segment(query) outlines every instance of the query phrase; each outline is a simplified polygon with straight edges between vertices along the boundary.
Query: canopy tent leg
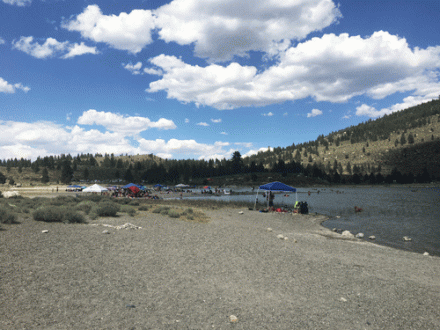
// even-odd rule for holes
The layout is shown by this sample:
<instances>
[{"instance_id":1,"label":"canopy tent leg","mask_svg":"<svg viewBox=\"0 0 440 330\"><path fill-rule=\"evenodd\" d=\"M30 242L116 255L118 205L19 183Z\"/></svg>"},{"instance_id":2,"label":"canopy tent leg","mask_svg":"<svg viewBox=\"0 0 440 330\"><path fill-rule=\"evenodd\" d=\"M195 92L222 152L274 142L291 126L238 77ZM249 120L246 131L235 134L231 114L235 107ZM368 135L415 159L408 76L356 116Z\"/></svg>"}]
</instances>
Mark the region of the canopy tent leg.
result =
<instances>
[{"instance_id":1,"label":"canopy tent leg","mask_svg":"<svg viewBox=\"0 0 440 330\"><path fill-rule=\"evenodd\" d=\"M254 210L256 210L256 204L258 199L258 195L259 189L257 191L254 207Z\"/></svg>"}]
</instances>

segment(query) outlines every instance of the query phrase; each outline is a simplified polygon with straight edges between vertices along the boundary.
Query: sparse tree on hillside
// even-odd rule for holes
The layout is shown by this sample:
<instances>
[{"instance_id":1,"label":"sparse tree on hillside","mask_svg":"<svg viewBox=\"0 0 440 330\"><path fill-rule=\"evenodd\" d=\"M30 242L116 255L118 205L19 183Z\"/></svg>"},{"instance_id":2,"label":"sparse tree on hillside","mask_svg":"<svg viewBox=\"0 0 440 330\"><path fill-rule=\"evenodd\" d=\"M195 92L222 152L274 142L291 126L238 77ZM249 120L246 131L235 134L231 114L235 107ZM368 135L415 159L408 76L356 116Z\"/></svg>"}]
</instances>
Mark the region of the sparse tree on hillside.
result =
<instances>
[{"instance_id":1,"label":"sparse tree on hillside","mask_svg":"<svg viewBox=\"0 0 440 330\"><path fill-rule=\"evenodd\" d=\"M45 167L44 169L43 167L41 181L43 183L45 183L49 182L49 176L47 168Z\"/></svg>"},{"instance_id":2,"label":"sparse tree on hillside","mask_svg":"<svg viewBox=\"0 0 440 330\"><path fill-rule=\"evenodd\" d=\"M411 132L408 136L408 142L409 144L413 144L414 142L414 137L412 133Z\"/></svg>"},{"instance_id":3,"label":"sparse tree on hillside","mask_svg":"<svg viewBox=\"0 0 440 330\"><path fill-rule=\"evenodd\" d=\"M400 140L400 144L402 145L406 144L407 141L406 140L405 133L402 133Z\"/></svg>"},{"instance_id":4,"label":"sparse tree on hillside","mask_svg":"<svg viewBox=\"0 0 440 330\"><path fill-rule=\"evenodd\" d=\"M0 173L0 184L4 184L6 181L6 177L1 171Z\"/></svg>"},{"instance_id":5,"label":"sparse tree on hillside","mask_svg":"<svg viewBox=\"0 0 440 330\"><path fill-rule=\"evenodd\" d=\"M73 177L73 169L71 168L70 161L67 159L66 159L62 162L61 171L61 176L60 181L65 184L66 184L70 183Z\"/></svg>"}]
</instances>

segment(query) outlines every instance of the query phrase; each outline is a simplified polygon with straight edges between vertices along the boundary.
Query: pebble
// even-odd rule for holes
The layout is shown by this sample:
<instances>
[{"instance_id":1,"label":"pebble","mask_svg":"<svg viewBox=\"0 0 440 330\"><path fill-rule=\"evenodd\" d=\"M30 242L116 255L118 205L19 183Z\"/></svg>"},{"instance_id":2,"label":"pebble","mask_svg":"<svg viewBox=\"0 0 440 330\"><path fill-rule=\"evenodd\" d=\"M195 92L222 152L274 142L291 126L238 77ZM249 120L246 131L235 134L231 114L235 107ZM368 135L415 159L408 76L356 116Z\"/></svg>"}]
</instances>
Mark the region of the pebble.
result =
<instances>
[{"instance_id":1,"label":"pebble","mask_svg":"<svg viewBox=\"0 0 440 330\"><path fill-rule=\"evenodd\" d=\"M373 235L371 236L369 236L370 241L371 240L375 240L376 237Z\"/></svg>"},{"instance_id":2,"label":"pebble","mask_svg":"<svg viewBox=\"0 0 440 330\"><path fill-rule=\"evenodd\" d=\"M234 323L238 321L238 318L234 315L230 315L229 317L229 321L232 323Z\"/></svg>"},{"instance_id":3,"label":"pebble","mask_svg":"<svg viewBox=\"0 0 440 330\"><path fill-rule=\"evenodd\" d=\"M350 231L346 230L344 231L343 231L341 235L345 237L353 238L354 236Z\"/></svg>"},{"instance_id":4,"label":"pebble","mask_svg":"<svg viewBox=\"0 0 440 330\"><path fill-rule=\"evenodd\" d=\"M127 304L126 307L129 308L136 308L136 306L135 305Z\"/></svg>"},{"instance_id":5,"label":"pebble","mask_svg":"<svg viewBox=\"0 0 440 330\"><path fill-rule=\"evenodd\" d=\"M50 231L46 230L42 230L42 233L48 233Z\"/></svg>"},{"instance_id":6,"label":"pebble","mask_svg":"<svg viewBox=\"0 0 440 330\"><path fill-rule=\"evenodd\" d=\"M342 298L341 296L340 301L345 302L347 301L347 299L343 297Z\"/></svg>"},{"instance_id":7,"label":"pebble","mask_svg":"<svg viewBox=\"0 0 440 330\"><path fill-rule=\"evenodd\" d=\"M101 233L105 234L109 234L111 233L107 230L105 230Z\"/></svg>"},{"instance_id":8,"label":"pebble","mask_svg":"<svg viewBox=\"0 0 440 330\"><path fill-rule=\"evenodd\" d=\"M239 214L244 214L244 212L242 211L240 211Z\"/></svg>"},{"instance_id":9,"label":"pebble","mask_svg":"<svg viewBox=\"0 0 440 330\"><path fill-rule=\"evenodd\" d=\"M429 256L429 253L428 252L424 252L423 255L425 256Z\"/></svg>"},{"instance_id":10,"label":"pebble","mask_svg":"<svg viewBox=\"0 0 440 330\"><path fill-rule=\"evenodd\" d=\"M364 234L362 233L358 233L358 235L357 233L355 237L358 238L363 238L364 236Z\"/></svg>"},{"instance_id":11,"label":"pebble","mask_svg":"<svg viewBox=\"0 0 440 330\"><path fill-rule=\"evenodd\" d=\"M284 239L284 236L281 234L280 234L276 236L278 237L276 238L283 239Z\"/></svg>"},{"instance_id":12,"label":"pebble","mask_svg":"<svg viewBox=\"0 0 440 330\"><path fill-rule=\"evenodd\" d=\"M272 227L271 229L270 227L266 229L268 232L272 232Z\"/></svg>"},{"instance_id":13,"label":"pebble","mask_svg":"<svg viewBox=\"0 0 440 330\"><path fill-rule=\"evenodd\" d=\"M403 239L405 241L412 241L412 239L410 237L406 236L404 236Z\"/></svg>"},{"instance_id":14,"label":"pebble","mask_svg":"<svg viewBox=\"0 0 440 330\"><path fill-rule=\"evenodd\" d=\"M284 240L288 240L288 237L284 237Z\"/></svg>"}]
</instances>

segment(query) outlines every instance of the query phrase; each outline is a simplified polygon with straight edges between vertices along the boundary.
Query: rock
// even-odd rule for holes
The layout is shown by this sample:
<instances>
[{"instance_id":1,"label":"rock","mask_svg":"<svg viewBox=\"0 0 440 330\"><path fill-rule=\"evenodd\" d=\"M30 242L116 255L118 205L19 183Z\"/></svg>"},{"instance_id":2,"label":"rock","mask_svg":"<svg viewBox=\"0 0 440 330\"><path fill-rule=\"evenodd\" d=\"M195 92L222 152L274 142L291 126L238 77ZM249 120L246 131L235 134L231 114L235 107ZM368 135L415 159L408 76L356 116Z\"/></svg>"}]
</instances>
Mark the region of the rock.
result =
<instances>
[{"instance_id":1,"label":"rock","mask_svg":"<svg viewBox=\"0 0 440 330\"><path fill-rule=\"evenodd\" d=\"M136 308L136 306L131 304L127 304L126 307L129 308Z\"/></svg>"},{"instance_id":2,"label":"rock","mask_svg":"<svg viewBox=\"0 0 440 330\"><path fill-rule=\"evenodd\" d=\"M286 240L288 240L288 237L285 236L283 239Z\"/></svg>"},{"instance_id":3,"label":"rock","mask_svg":"<svg viewBox=\"0 0 440 330\"><path fill-rule=\"evenodd\" d=\"M5 198L13 198L18 197L21 195L16 191L7 191L2 193L4 199Z\"/></svg>"},{"instance_id":4,"label":"rock","mask_svg":"<svg viewBox=\"0 0 440 330\"><path fill-rule=\"evenodd\" d=\"M101 233L105 234L109 234L111 233L107 230L105 230Z\"/></svg>"},{"instance_id":5,"label":"rock","mask_svg":"<svg viewBox=\"0 0 440 330\"><path fill-rule=\"evenodd\" d=\"M412 241L412 239L410 237L406 236L404 236L403 239L405 241Z\"/></svg>"},{"instance_id":6,"label":"rock","mask_svg":"<svg viewBox=\"0 0 440 330\"><path fill-rule=\"evenodd\" d=\"M341 296L340 301L345 302L347 301L347 299L343 297L342 298Z\"/></svg>"},{"instance_id":7,"label":"rock","mask_svg":"<svg viewBox=\"0 0 440 330\"><path fill-rule=\"evenodd\" d=\"M48 233L50 231L46 230L42 230L42 233Z\"/></svg>"},{"instance_id":8,"label":"rock","mask_svg":"<svg viewBox=\"0 0 440 330\"><path fill-rule=\"evenodd\" d=\"M234 323L238 321L238 318L234 315L230 315L229 317L229 321L232 323Z\"/></svg>"},{"instance_id":9,"label":"rock","mask_svg":"<svg viewBox=\"0 0 440 330\"><path fill-rule=\"evenodd\" d=\"M272 232L272 228L269 227L265 230L267 230L267 232Z\"/></svg>"},{"instance_id":10,"label":"rock","mask_svg":"<svg viewBox=\"0 0 440 330\"><path fill-rule=\"evenodd\" d=\"M276 238L283 239L284 239L284 236L281 234L280 234L276 236L278 237Z\"/></svg>"},{"instance_id":11,"label":"rock","mask_svg":"<svg viewBox=\"0 0 440 330\"><path fill-rule=\"evenodd\" d=\"M424 252L423 255L424 256L429 256L429 253L428 252Z\"/></svg>"},{"instance_id":12,"label":"rock","mask_svg":"<svg viewBox=\"0 0 440 330\"><path fill-rule=\"evenodd\" d=\"M240 211L239 214L244 214L244 212L242 211Z\"/></svg>"},{"instance_id":13,"label":"rock","mask_svg":"<svg viewBox=\"0 0 440 330\"><path fill-rule=\"evenodd\" d=\"M332 230L333 232L337 232L337 228L333 228Z\"/></svg>"},{"instance_id":14,"label":"rock","mask_svg":"<svg viewBox=\"0 0 440 330\"><path fill-rule=\"evenodd\" d=\"M357 238L363 238L364 236L364 234L363 233L359 233L354 236Z\"/></svg>"},{"instance_id":15,"label":"rock","mask_svg":"<svg viewBox=\"0 0 440 330\"><path fill-rule=\"evenodd\" d=\"M370 235L372 236L369 236L370 241L371 240L375 240L376 237L374 235Z\"/></svg>"},{"instance_id":16,"label":"rock","mask_svg":"<svg viewBox=\"0 0 440 330\"><path fill-rule=\"evenodd\" d=\"M297 243L297 240L295 239L292 241L295 243Z\"/></svg>"},{"instance_id":17,"label":"rock","mask_svg":"<svg viewBox=\"0 0 440 330\"><path fill-rule=\"evenodd\" d=\"M343 231L341 235L348 238L354 238L354 236L350 231L346 230L344 231Z\"/></svg>"}]
</instances>

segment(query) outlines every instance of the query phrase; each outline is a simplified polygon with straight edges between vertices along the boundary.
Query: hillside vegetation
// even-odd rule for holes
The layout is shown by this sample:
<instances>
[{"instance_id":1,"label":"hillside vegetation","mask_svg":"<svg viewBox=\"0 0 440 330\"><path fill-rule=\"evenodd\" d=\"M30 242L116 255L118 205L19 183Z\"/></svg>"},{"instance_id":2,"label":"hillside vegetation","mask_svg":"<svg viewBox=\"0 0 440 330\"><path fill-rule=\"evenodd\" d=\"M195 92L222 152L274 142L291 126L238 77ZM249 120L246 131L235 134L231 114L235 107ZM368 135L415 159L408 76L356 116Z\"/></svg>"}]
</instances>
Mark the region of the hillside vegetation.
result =
<instances>
[{"instance_id":1,"label":"hillside vegetation","mask_svg":"<svg viewBox=\"0 0 440 330\"><path fill-rule=\"evenodd\" d=\"M322 135L315 140L283 148L279 147L248 157L241 157L240 152L235 152L231 159L199 160L173 160L163 159L152 154L144 155L82 154L77 156L65 155L40 157L33 161L25 159L0 160L0 183L31 185L55 183L88 182L97 180L111 183L138 182L149 184L160 183L175 184L179 183L223 185L238 184L256 184L273 180L282 180L287 183L302 185L333 183L399 183L428 182L440 179L440 100L435 100L423 104L334 132L326 136Z\"/></svg>"}]
</instances>

